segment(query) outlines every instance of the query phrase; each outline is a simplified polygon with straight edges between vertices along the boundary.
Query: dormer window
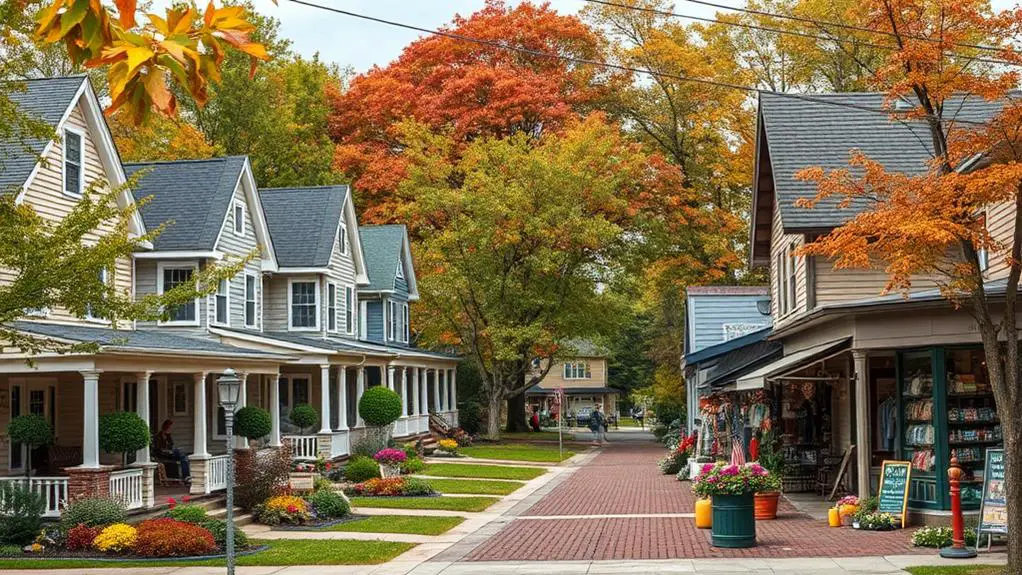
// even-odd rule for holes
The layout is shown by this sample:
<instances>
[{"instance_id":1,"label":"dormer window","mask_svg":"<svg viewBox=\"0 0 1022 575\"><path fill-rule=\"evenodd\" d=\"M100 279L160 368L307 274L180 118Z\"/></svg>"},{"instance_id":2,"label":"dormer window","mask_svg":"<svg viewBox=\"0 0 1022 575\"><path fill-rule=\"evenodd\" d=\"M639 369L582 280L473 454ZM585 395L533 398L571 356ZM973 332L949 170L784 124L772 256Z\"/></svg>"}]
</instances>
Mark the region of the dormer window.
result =
<instances>
[{"instance_id":1,"label":"dormer window","mask_svg":"<svg viewBox=\"0 0 1022 575\"><path fill-rule=\"evenodd\" d=\"M63 170L64 190L66 194L73 196L81 196L83 191L83 172L84 156L83 135L79 132L66 128L63 134L64 145Z\"/></svg>"},{"instance_id":2,"label":"dormer window","mask_svg":"<svg viewBox=\"0 0 1022 575\"><path fill-rule=\"evenodd\" d=\"M244 203L235 203L233 209L233 231L236 236L244 236L245 226L245 207Z\"/></svg>"}]
</instances>

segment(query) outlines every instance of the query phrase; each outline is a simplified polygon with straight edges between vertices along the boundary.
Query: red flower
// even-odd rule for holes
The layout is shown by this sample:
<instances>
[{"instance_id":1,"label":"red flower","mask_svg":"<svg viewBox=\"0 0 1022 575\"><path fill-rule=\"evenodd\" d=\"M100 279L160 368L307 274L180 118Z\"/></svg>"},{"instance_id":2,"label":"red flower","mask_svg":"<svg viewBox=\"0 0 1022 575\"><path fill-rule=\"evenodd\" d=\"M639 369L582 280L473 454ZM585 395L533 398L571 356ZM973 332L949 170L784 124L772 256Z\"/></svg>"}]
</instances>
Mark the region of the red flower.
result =
<instances>
[{"instance_id":1,"label":"red flower","mask_svg":"<svg viewBox=\"0 0 1022 575\"><path fill-rule=\"evenodd\" d=\"M190 496L186 495L187 496L183 496L182 500L185 504L186 503L190 502L191 499Z\"/></svg>"},{"instance_id":2,"label":"red flower","mask_svg":"<svg viewBox=\"0 0 1022 575\"><path fill-rule=\"evenodd\" d=\"M287 507L287 512L291 514L295 514L299 512L298 507L292 504Z\"/></svg>"},{"instance_id":3,"label":"red flower","mask_svg":"<svg viewBox=\"0 0 1022 575\"><path fill-rule=\"evenodd\" d=\"M329 462L326 462L325 465L325 469L327 470L331 470L332 466L333 465Z\"/></svg>"},{"instance_id":4,"label":"red flower","mask_svg":"<svg viewBox=\"0 0 1022 575\"><path fill-rule=\"evenodd\" d=\"M168 504L170 509L174 509L176 506L177 502L173 497L169 497L167 501Z\"/></svg>"}]
</instances>

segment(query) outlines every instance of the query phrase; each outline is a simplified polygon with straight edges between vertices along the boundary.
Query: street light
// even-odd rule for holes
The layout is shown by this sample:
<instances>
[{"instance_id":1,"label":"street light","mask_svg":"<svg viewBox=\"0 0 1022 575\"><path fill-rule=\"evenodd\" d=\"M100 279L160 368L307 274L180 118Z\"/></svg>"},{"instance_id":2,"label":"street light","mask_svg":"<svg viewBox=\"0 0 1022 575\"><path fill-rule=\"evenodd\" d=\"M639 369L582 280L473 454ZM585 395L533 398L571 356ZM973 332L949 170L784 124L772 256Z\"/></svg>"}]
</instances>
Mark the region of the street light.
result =
<instances>
[{"instance_id":1,"label":"street light","mask_svg":"<svg viewBox=\"0 0 1022 575\"><path fill-rule=\"evenodd\" d=\"M218 379L217 386L220 407L224 409L227 449L228 456L227 460L226 519L226 553L227 575L234 575L235 571L234 531L233 514L234 467L233 446L233 421L235 408L238 404L241 387L241 381L233 369L228 368Z\"/></svg>"}]
</instances>

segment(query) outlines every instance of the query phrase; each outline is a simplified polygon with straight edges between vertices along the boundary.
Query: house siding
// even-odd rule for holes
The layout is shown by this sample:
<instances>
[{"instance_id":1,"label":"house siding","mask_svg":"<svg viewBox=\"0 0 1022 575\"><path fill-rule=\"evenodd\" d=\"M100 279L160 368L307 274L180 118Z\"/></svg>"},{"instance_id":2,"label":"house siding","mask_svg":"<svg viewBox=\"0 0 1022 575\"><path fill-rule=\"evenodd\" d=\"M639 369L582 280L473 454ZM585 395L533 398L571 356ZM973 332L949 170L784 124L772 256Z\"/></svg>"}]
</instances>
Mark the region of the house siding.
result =
<instances>
[{"instance_id":1,"label":"house siding","mask_svg":"<svg viewBox=\"0 0 1022 575\"><path fill-rule=\"evenodd\" d=\"M259 247L252 218L253 208L246 196L243 186L239 183L236 187L227 211L215 249L230 258L242 258L252 254L256 255L245 264L243 271L231 279L229 283L230 302L229 325L234 328L245 328L245 273L261 277L261 261L257 252ZM236 203L244 203L244 232L242 236L236 235L234 229L235 220L234 207ZM258 320L261 311L259 303L259 283L257 280L256 308L256 325L247 329L258 329L260 324ZM207 308L211 314L208 319L213 320L214 307L211 303L215 295L208 296Z\"/></svg>"},{"instance_id":2,"label":"house siding","mask_svg":"<svg viewBox=\"0 0 1022 575\"><path fill-rule=\"evenodd\" d=\"M264 277L263 284L263 325L265 331L286 331L288 327L287 293L288 285L288 276L280 274Z\"/></svg>"},{"instance_id":3,"label":"house siding","mask_svg":"<svg viewBox=\"0 0 1022 575\"><path fill-rule=\"evenodd\" d=\"M890 276L881 269L852 269L848 268L838 269L834 268L833 261L817 257L815 261L815 289L817 306L846 302L877 297L884 294ZM936 284L931 278L919 277L913 279L911 291L919 291L936 288Z\"/></svg>"},{"instance_id":4,"label":"house siding","mask_svg":"<svg viewBox=\"0 0 1022 575\"><path fill-rule=\"evenodd\" d=\"M752 326L768 327L772 321L769 315L761 314L758 308L758 302L770 299L768 295L707 295L688 295L688 327L690 334L690 347L687 353L693 353L703 349L726 341L724 329L725 324L744 324Z\"/></svg>"},{"instance_id":5,"label":"house siding","mask_svg":"<svg viewBox=\"0 0 1022 575\"><path fill-rule=\"evenodd\" d=\"M569 359L555 359L555 364L539 383L539 387L543 389L554 389L559 387L570 388L580 388L603 387L607 386L607 362L605 357L581 357ZM592 377L585 379L564 379L564 363L582 361L588 362Z\"/></svg>"},{"instance_id":6,"label":"house siding","mask_svg":"<svg viewBox=\"0 0 1022 575\"><path fill-rule=\"evenodd\" d=\"M805 242L803 236L794 234L784 234L780 214L779 207L775 199L773 213L770 270L771 311L775 326L783 325L802 312L807 310L808 290L806 257L800 256L795 258L795 303L782 315L779 307L780 301L778 287L777 275L780 271L777 265L777 260L785 251L786 247L796 250L802 247Z\"/></svg>"},{"instance_id":7,"label":"house siding","mask_svg":"<svg viewBox=\"0 0 1022 575\"><path fill-rule=\"evenodd\" d=\"M337 284L337 299L336 312L337 330L335 336L356 338L358 333L358 292L356 282L356 270L353 255L352 235L349 231L346 241L347 249L346 253L341 253L339 241L335 238L330 260L329 271L327 275L329 281ZM345 331L345 287L351 287L353 292L353 307L354 329L352 334L348 335ZM346 221L347 230L357 229L357 222ZM346 211L342 206L341 217L347 218ZM323 292L325 303L327 291L324 284ZM328 313L325 305L323 311L324 319ZM324 327L328 325L324 322Z\"/></svg>"},{"instance_id":8,"label":"house siding","mask_svg":"<svg viewBox=\"0 0 1022 575\"><path fill-rule=\"evenodd\" d=\"M136 282L135 289L137 297L158 293L158 273L160 262L164 265L177 265L186 266L193 265L197 260L168 259L164 260L139 259L135 263ZM179 325L161 325L157 322L145 321L139 321L137 325L141 327L158 327L185 334L200 334L205 332L207 321L208 298L198 298L196 314L198 325L183 326ZM204 260L199 262L199 270L203 269L205 265Z\"/></svg>"},{"instance_id":9,"label":"house siding","mask_svg":"<svg viewBox=\"0 0 1022 575\"><path fill-rule=\"evenodd\" d=\"M1012 243L1015 220L1015 208L1013 202L1001 202L988 206L987 211L987 230L992 238L1004 246L1004 250L990 253L988 268L985 275L988 280L1004 279L1008 276L1010 269L1005 257L1009 254Z\"/></svg>"}]
</instances>

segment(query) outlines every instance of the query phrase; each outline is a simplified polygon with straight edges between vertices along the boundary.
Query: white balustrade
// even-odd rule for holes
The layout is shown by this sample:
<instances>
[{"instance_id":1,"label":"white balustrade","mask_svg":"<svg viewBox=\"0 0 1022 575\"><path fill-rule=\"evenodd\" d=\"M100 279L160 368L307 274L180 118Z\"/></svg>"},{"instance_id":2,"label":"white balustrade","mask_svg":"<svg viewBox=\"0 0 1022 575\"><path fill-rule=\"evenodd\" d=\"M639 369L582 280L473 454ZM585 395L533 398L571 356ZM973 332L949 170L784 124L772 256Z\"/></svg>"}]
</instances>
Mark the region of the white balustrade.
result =
<instances>
[{"instance_id":1,"label":"white balustrade","mask_svg":"<svg viewBox=\"0 0 1022 575\"><path fill-rule=\"evenodd\" d=\"M206 460L206 473L205 477L206 485L206 491L209 492L226 489L228 481L227 474L228 463L230 454L212 456Z\"/></svg>"},{"instance_id":2,"label":"white balustrade","mask_svg":"<svg viewBox=\"0 0 1022 575\"><path fill-rule=\"evenodd\" d=\"M23 477L0 477L0 481L8 482L29 490L42 496L45 503L43 516L54 518L60 516L62 506L67 502L69 477L34 477L30 479Z\"/></svg>"},{"instance_id":3,"label":"white balustrade","mask_svg":"<svg viewBox=\"0 0 1022 575\"><path fill-rule=\"evenodd\" d=\"M330 455L331 459L350 454L350 439L348 431L341 431L332 433L331 442L331 451Z\"/></svg>"},{"instance_id":4,"label":"white balustrade","mask_svg":"<svg viewBox=\"0 0 1022 575\"><path fill-rule=\"evenodd\" d=\"M314 435L302 436L296 435L283 436L283 440L291 449L293 459L301 461L313 461L317 459L319 455L318 437Z\"/></svg>"},{"instance_id":5,"label":"white balustrade","mask_svg":"<svg viewBox=\"0 0 1022 575\"><path fill-rule=\"evenodd\" d=\"M403 437L409 435L408 424L409 420L403 417L393 422L393 437Z\"/></svg>"},{"instance_id":6,"label":"white balustrade","mask_svg":"<svg viewBox=\"0 0 1022 575\"><path fill-rule=\"evenodd\" d=\"M137 509L143 506L143 469L124 469L111 472L109 480L109 488L111 499L119 500L129 509Z\"/></svg>"}]
</instances>

